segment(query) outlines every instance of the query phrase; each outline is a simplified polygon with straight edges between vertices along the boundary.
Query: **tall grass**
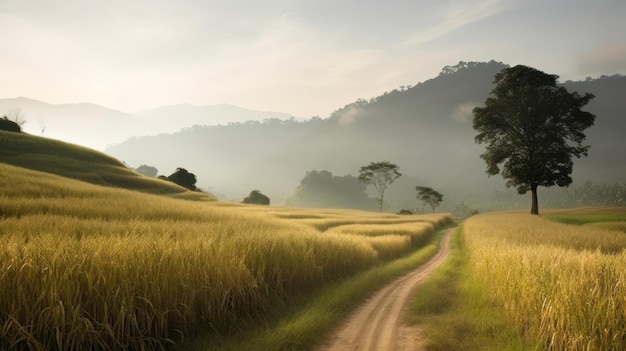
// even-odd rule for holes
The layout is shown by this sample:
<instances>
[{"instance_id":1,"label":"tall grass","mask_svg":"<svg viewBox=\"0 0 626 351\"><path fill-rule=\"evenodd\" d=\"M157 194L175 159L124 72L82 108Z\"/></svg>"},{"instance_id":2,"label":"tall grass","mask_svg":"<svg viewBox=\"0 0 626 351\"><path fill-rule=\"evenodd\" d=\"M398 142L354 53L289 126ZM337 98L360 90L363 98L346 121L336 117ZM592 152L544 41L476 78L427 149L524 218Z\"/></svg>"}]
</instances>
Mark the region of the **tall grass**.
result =
<instances>
[{"instance_id":1,"label":"tall grass","mask_svg":"<svg viewBox=\"0 0 626 351\"><path fill-rule=\"evenodd\" d=\"M242 321L259 318L267 314L277 300L286 300L305 291L335 283L354 274L405 254L407 248L385 243L399 241L412 245L404 223L398 224L399 217L341 210L335 213L272 208L205 202L193 202L92 185L0 163L0 349L159 349L207 328L227 334L238 329ZM373 237L357 232L322 232L299 217L325 219L353 224L367 221L401 226L381 237ZM433 235L432 224L423 227L422 221L436 223L450 221L448 214L439 217L415 218L415 232L425 229L424 236Z\"/></svg>"},{"instance_id":2,"label":"tall grass","mask_svg":"<svg viewBox=\"0 0 626 351\"><path fill-rule=\"evenodd\" d=\"M515 324L519 331L529 340L537 340L544 350L626 350L626 255L626 236L622 232L586 226L573 226L554 222L544 218L520 213L498 213L481 215L469 218L464 225L472 279L485 286L492 296L494 301ZM618 216L626 217L622 209Z\"/></svg>"},{"instance_id":3,"label":"tall grass","mask_svg":"<svg viewBox=\"0 0 626 351\"><path fill-rule=\"evenodd\" d=\"M416 289L415 296L409 307L407 318L409 323L420 325L421 335L424 336L423 349L431 351L466 350L481 350L508 351L533 349L532 345L524 342L513 324L509 321L501 310L495 307L493 302L489 300L490 291L470 274L468 251L464 241L462 225L455 233L450 242L450 254L444 263L433 272L426 282Z\"/></svg>"},{"instance_id":4,"label":"tall grass","mask_svg":"<svg viewBox=\"0 0 626 351\"><path fill-rule=\"evenodd\" d=\"M168 194L175 197L193 198L198 200L211 201L216 199L210 194L187 191L186 189L171 182L139 175L115 158L100 152L83 147L56 140L20 133L0 131L0 162L26 168L54 174L94 184L136 190L148 193L161 194ZM4 176L11 176L10 172Z\"/></svg>"}]
</instances>

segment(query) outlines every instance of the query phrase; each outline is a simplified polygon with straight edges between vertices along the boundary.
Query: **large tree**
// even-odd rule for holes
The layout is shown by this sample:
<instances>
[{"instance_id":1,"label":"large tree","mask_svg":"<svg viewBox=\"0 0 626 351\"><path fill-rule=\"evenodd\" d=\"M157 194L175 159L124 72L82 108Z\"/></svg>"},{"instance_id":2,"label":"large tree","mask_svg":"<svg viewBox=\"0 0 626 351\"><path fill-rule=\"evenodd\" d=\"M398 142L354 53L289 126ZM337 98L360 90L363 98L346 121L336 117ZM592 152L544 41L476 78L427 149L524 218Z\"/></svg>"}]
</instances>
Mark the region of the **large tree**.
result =
<instances>
[{"instance_id":1,"label":"large tree","mask_svg":"<svg viewBox=\"0 0 626 351\"><path fill-rule=\"evenodd\" d=\"M438 207L443 200L443 195L437 191L429 187L421 186L416 186L417 198L430 206L431 206L433 214L435 212L435 208Z\"/></svg>"},{"instance_id":2,"label":"large tree","mask_svg":"<svg viewBox=\"0 0 626 351\"><path fill-rule=\"evenodd\" d=\"M371 162L369 165L360 167L358 180L363 183L369 185L373 185L378 194L377 201L380 207L382 213L384 200L384 194L386 190L395 180L401 176L398 170L399 166L387 161L380 162Z\"/></svg>"},{"instance_id":3,"label":"large tree","mask_svg":"<svg viewBox=\"0 0 626 351\"><path fill-rule=\"evenodd\" d=\"M507 180L506 187L517 187L518 193L524 194L530 191L532 195L531 214L538 214L537 188L541 186L548 187L556 185L563 187L572 184L573 156L577 157L586 156L590 146L582 144L586 137L584 131L593 125L595 118L593 114L581 110L594 96L588 93L581 95L575 92L571 93L557 83L558 76L548 74L530 67L520 65L503 70L495 76L495 87L491 92L483 107L476 107L473 111L473 127L478 133L475 138L476 143L486 143L486 150L480 157L486 162L488 176L500 174Z\"/></svg>"}]
</instances>

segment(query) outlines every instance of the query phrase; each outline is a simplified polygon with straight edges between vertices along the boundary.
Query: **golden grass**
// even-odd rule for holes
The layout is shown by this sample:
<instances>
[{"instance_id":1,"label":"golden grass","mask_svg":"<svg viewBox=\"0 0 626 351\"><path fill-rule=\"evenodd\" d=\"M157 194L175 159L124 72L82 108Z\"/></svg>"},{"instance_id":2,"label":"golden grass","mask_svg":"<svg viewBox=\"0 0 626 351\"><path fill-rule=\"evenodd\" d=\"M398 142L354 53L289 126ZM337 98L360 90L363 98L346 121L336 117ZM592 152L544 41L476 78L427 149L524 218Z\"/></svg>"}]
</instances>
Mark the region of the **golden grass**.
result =
<instances>
[{"instance_id":1,"label":"golden grass","mask_svg":"<svg viewBox=\"0 0 626 351\"><path fill-rule=\"evenodd\" d=\"M99 185L122 188L156 194L169 195L173 197L206 201L212 201L216 200L212 194L192 192L171 182L143 176L137 173L115 158L100 152L83 147L56 140L20 133L0 131L0 163L3 163L58 175L65 177Z\"/></svg>"},{"instance_id":2,"label":"golden grass","mask_svg":"<svg viewBox=\"0 0 626 351\"><path fill-rule=\"evenodd\" d=\"M224 334L237 329L243 321L264 316L275 301L339 281L368 268L399 257L416 247L413 236L431 236L433 223L445 223L451 220L449 215L414 217L413 228L405 217L353 211L322 211L251 206L213 202L193 202L88 184L0 163L0 349L158 349L208 327ZM351 232L322 232L309 223L310 218L322 226L322 222L352 224L368 222L389 225L383 236L365 236L366 229L357 227Z\"/></svg>"},{"instance_id":3,"label":"golden grass","mask_svg":"<svg viewBox=\"0 0 626 351\"><path fill-rule=\"evenodd\" d=\"M554 222L545 218L519 213L495 213L471 217L464 223L465 237L470 257L470 268L473 279L487 287L496 303L503 308L522 334L530 340L536 340L547 350L623 350L626 340L626 238L623 232L588 226L575 226ZM591 213L619 213L626 218L624 209L598 210Z\"/></svg>"}]
</instances>

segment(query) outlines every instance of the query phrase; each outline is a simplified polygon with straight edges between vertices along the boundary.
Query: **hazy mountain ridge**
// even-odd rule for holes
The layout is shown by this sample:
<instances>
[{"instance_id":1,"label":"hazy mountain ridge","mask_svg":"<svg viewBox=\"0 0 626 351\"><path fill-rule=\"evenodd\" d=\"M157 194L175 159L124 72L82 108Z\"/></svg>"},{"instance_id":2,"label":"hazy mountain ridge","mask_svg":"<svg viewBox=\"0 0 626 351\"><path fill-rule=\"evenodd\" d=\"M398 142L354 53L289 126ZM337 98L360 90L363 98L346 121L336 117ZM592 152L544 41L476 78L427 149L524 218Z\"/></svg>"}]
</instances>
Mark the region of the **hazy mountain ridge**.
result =
<instances>
[{"instance_id":1,"label":"hazy mountain ridge","mask_svg":"<svg viewBox=\"0 0 626 351\"><path fill-rule=\"evenodd\" d=\"M187 104L171 105L134 113L128 113L89 103L65 104L52 104L24 97L0 99L0 115L6 114L18 108L27 122L24 126L24 131L34 135L40 135L73 143L103 151L107 145L123 142L134 136L144 136L176 132L194 125L215 125L250 121L261 121L274 118L283 119L293 118L291 114L280 112L269 112L252 110L225 104L204 106L198 106Z\"/></svg>"},{"instance_id":2,"label":"hazy mountain ridge","mask_svg":"<svg viewBox=\"0 0 626 351\"><path fill-rule=\"evenodd\" d=\"M484 163L479 157L485 147L474 143L475 132L472 127L472 108L483 104L491 89L494 75L508 65L492 61L487 63L462 62L457 65L445 67L439 76L411 87L395 90L369 100L360 99L337 110L327 119L314 118L308 121L239 124L217 127L196 127L169 135L134 139L108 148L108 152L136 167L143 163L153 165L165 174L177 166L186 167L197 175L199 185L225 194L228 199L239 200L252 189L259 189L272 198L272 203L279 203L291 194L309 170L327 170L338 176L358 173L358 168L372 161L387 160L398 164L403 175L417 177L442 190L448 201L463 201L463 192L505 188L501 177L486 177ZM587 109L598 115L597 124L588 131L588 143L592 145L588 160L575 160L574 180L581 183L588 179L598 182L625 182L626 164L622 151L626 146L620 134L623 130L626 101L620 100L620 92L626 91L626 76L614 76L580 82L566 82L566 86L574 90L594 93L596 97ZM415 202L414 184L391 186L390 191L397 193L389 199L393 206L403 203Z\"/></svg>"}]
</instances>

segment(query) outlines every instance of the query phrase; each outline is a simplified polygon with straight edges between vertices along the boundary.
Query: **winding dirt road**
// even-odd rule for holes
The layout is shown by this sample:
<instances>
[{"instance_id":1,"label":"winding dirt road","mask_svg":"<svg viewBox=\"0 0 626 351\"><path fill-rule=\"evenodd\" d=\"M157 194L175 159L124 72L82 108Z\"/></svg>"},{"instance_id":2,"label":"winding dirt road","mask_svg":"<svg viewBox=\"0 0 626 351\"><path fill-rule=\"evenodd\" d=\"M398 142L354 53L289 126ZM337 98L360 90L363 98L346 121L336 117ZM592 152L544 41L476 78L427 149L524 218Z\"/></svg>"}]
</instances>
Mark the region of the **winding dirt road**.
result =
<instances>
[{"instance_id":1,"label":"winding dirt road","mask_svg":"<svg viewBox=\"0 0 626 351\"><path fill-rule=\"evenodd\" d=\"M399 350L412 350L416 351L421 349L420 334L419 327L412 327L401 324L402 312L417 286L423 282L448 256L450 235L457 228L452 228L446 232L442 239L441 247L437 254L426 263L410 273L396 280L377 292L363 305L357 309L331 338L316 350L321 351L340 351L367 350L376 351Z\"/></svg>"}]
</instances>

